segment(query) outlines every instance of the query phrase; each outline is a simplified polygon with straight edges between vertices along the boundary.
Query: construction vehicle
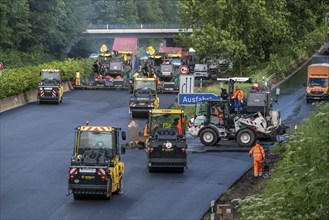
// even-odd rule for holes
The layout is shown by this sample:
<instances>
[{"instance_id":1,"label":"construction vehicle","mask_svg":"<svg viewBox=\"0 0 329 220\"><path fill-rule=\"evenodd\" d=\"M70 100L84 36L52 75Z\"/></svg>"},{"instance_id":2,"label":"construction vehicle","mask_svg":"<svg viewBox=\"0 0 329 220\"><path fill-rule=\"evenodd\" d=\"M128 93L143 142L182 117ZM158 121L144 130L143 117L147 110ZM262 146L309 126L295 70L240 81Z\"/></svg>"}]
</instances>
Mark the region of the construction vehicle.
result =
<instances>
[{"instance_id":1,"label":"construction vehicle","mask_svg":"<svg viewBox=\"0 0 329 220\"><path fill-rule=\"evenodd\" d=\"M110 199L113 193L118 193L122 190L123 184L124 164L121 159L120 155L125 153L125 149L123 145L120 147L119 135L123 141L126 139L126 133L117 127L109 126L90 126L88 121L85 126L80 126L75 129L74 151L71 159L71 163L69 168L68 189L68 195L73 194L74 199L79 199L87 197L102 197Z\"/></svg>"},{"instance_id":2,"label":"construction vehicle","mask_svg":"<svg viewBox=\"0 0 329 220\"><path fill-rule=\"evenodd\" d=\"M238 114L231 111L230 104L228 100L217 99L219 100L206 100L198 102L195 109L195 118L190 121L188 130L193 137L199 137L202 144L208 146L216 145L222 138L231 139L235 139L241 147L249 147L253 146L257 138L276 140L277 135L284 134L287 127L281 124L281 118L279 110L269 110L267 115L265 117L260 111L252 114ZM212 114L212 108L218 108L219 115Z\"/></svg>"},{"instance_id":3,"label":"construction vehicle","mask_svg":"<svg viewBox=\"0 0 329 220\"><path fill-rule=\"evenodd\" d=\"M272 100L270 92L266 91L251 91L247 97L247 103L242 111L235 112L233 105L233 91L235 82L246 83L251 83L251 78L247 77L234 77L230 78L218 78L217 80L221 82L228 82L228 91L223 88L221 96L216 100L205 100L197 103L195 109L195 118L191 119L188 128L190 134L194 137L199 137L202 144L207 145L216 145L222 138L235 139L241 147L251 147L255 142L257 138L264 139L276 140L277 136L285 133L288 127L282 124L281 123L281 118L280 111L272 109ZM218 115L214 115L213 112L214 108L217 108Z\"/></svg>"},{"instance_id":4,"label":"construction vehicle","mask_svg":"<svg viewBox=\"0 0 329 220\"><path fill-rule=\"evenodd\" d=\"M195 79L202 79L206 80L210 79L210 75L208 71L208 67L207 64L202 64L198 63L200 64L195 64L193 72L194 72L194 75Z\"/></svg>"},{"instance_id":5,"label":"construction vehicle","mask_svg":"<svg viewBox=\"0 0 329 220\"><path fill-rule=\"evenodd\" d=\"M187 147L185 135L185 122L186 118L183 111L178 109L151 109L146 126L144 131L145 141L145 145L147 157L147 165L149 172L153 172L160 168L166 168L173 169L178 172L184 172L184 169L187 165L187 158L186 153Z\"/></svg>"},{"instance_id":6,"label":"construction vehicle","mask_svg":"<svg viewBox=\"0 0 329 220\"><path fill-rule=\"evenodd\" d=\"M40 104L48 102L53 103L58 103L56 104L62 103L63 99L63 95L64 91L62 83L62 77L64 74L64 72L60 70L56 69L42 69L40 72L41 80L38 86L38 94L37 98Z\"/></svg>"},{"instance_id":7,"label":"construction vehicle","mask_svg":"<svg viewBox=\"0 0 329 220\"><path fill-rule=\"evenodd\" d=\"M131 114L133 118L140 117L148 117L149 110L153 109L157 109L159 106L159 98L157 94L157 80L154 78L136 78L134 81L134 87L133 94L130 99L129 104L129 114Z\"/></svg>"},{"instance_id":8,"label":"construction vehicle","mask_svg":"<svg viewBox=\"0 0 329 220\"><path fill-rule=\"evenodd\" d=\"M311 101L318 101L325 100L329 101L329 63L321 63L319 64L313 64L309 66L308 67L308 81L306 89L306 99L307 103Z\"/></svg>"}]
</instances>

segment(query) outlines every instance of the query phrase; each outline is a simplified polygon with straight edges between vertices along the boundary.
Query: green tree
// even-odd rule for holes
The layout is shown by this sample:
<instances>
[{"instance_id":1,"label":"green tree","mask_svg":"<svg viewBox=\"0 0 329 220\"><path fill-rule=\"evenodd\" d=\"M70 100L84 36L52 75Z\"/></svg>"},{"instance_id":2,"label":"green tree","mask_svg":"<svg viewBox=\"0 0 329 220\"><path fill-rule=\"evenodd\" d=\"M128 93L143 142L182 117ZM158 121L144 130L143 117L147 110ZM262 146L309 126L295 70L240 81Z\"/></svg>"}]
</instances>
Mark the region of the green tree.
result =
<instances>
[{"instance_id":1,"label":"green tree","mask_svg":"<svg viewBox=\"0 0 329 220\"><path fill-rule=\"evenodd\" d=\"M139 23L148 24L160 24L164 23L163 14L163 13L160 7L161 4L166 4L167 2L168 1L155 0L149 1L151 0L136 0L137 12L138 10Z\"/></svg>"},{"instance_id":2,"label":"green tree","mask_svg":"<svg viewBox=\"0 0 329 220\"><path fill-rule=\"evenodd\" d=\"M285 0L275 0L270 2L254 0L250 1L244 0L234 0L230 1L218 0L214 1L210 0L180 0L182 24L186 27L193 27L194 31L188 38L188 40L201 56L212 55L228 54L239 67L241 75L243 71L243 66L259 62L268 60L271 53L275 52L282 42L290 42L291 36L286 19Z\"/></svg>"},{"instance_id":3,"label":"green tree","mask_svg":"<svg viewBox=\"0 0 329 220\"><path fill-rule=\"evenodd\" d=\"M28 0L13 1L9 0L2 0L0 3L0 25L1 29L0 36L0 49L18 49L21 47L22 41L31 37L30 23L28 22L29 14L29 9Z\"/></svg>"},{"instance_id":4,"label":"green tree","mask_svg":"<svg viewBox=\"0 0 329 220\"><path fill-rule=\"evenodd\" d=\"M179 18L179 1L177 0L168 0L164 1L161 1L160 8L162 10L163 18L164 23L169 24L178 24L180 23Z\"/></svg>"},{"instance_id":5,"label":"green tree","mask_svg":"<svg viewBox=\"0 0 329 220\"><path fill-rule=\"evenodd\" d=\"M137 10L136 4L134 0L98 0L94 1L94 15L91 21L91 23L96 24L134 24L136 23L138 19Z\"/></svg>"}]
</instances>

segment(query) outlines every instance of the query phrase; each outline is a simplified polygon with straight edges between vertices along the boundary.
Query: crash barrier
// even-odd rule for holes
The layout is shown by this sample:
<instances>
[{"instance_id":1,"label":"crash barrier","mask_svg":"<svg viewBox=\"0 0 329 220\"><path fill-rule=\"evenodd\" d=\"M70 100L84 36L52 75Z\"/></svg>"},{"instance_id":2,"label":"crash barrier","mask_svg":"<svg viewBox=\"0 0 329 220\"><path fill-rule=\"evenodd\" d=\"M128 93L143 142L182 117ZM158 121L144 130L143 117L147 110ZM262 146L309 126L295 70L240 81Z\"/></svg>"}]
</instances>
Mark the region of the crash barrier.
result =
<instances>
[{"instance_id":1,"label":"crash barrier","mask_svg":"<svg viewBox=\"0 0 329 220\"><path fill-rule=\"evenodd\" d=\"M1 99L0 100L0 113L19 107L32 102L36 102L37 100L37 93L38 93L37 89L31 91L25 92L21 94L8 97ZM73 86L72 86L71 82L64 82L63 84L64 92L67 92L73 90Z\"/></svg>"}]
</instances>

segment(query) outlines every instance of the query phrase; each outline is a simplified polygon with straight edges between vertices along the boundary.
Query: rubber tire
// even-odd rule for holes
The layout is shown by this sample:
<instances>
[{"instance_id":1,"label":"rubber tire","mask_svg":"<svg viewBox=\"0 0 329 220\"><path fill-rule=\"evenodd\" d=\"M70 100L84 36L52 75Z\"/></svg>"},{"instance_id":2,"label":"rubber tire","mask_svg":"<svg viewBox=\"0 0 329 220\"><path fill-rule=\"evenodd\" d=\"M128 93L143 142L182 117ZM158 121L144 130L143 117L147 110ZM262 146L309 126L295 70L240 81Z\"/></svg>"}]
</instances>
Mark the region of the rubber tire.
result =
<instances>
[{"instance_id":1,"label":"rubber tire","mask_svg":"<svg viewBox=\"0 0 329 220\"><path fill-rule=\"evenodd\" d=\"M133 118L137 118L138 114L137 113L132 111L131 113L132 117Z\"/></svg>"},{"instance_id":2,"label":"rubber tire","mask_svg":"<svg viewBox=\"0 0 329 220\"><path fill-rule=\"evenodd\" d=\"M63 96L61 96L60 103L64 102L63 101Z\"/></svg>"},{"instance_id":3,"label":"rubber tire","mask_svg":"<svg viewBox=\"0 0 329 220\"><path fill-rule=\"evenodd\" d=\"M256 135L255 132L250 129L242 129L237 133L236 138L236 140L238 143L240 147L252 147L255 143L256 139ZM249 140L247 143L243 142L241 139L244 135L248 135L247 136Z\"/></svg>"},{"instance_id":4,"label":"rubber tire","mask_svg":"<svg viewBox=\"0 0 329 220\"><path fill-rule=\"evenodd\" d=\"M221 141L221 137L218 136L217 139L216 144L217 144Z\"/></svg>"},{"instance_id":5,"label":"rubber tire","mask_svg":"<svg viewBox=\"0 0 329 220\"><path fill-rule=\"evenodd\" d=\"M112 186L110 185L113 184L109 181L107 182L110 183L110 184L108 184L109 192L109 194L107 195L105 195L105 199L110 200L111 200L112 194Z\"/></svg>"},{"instance_id":6,"label":"rubber tire","mask_svg":"<svg viewBox=\"0 0 329 220\"><path fill-rule=\"evenodd\" d=\"M75 200L80 200L85 198L85 196L80 194L73 194L74 201Z\"/></svg>"},{"instance_id":7,"label":"rubber tire","mask_svg":"<svg viewBox=\"0 0 329 220\"><path fill-rule=\"evenodd\" d=\"M152 167L148 167L149 174L150 173L154 173L156 170L156 168Z\"/></svg>"},{"instance_id":8,"label":"rubber tire","mask_svg":"<svg viewBox=\"0 0 329 220\"><path fill-rule=\"evenodd\" d=\"M217 136L216 132L212 129L208 128L205 128L205 129L201 131L200 136L199 135L201 143L206 146L212 146L216 144L217 142ZM204 136L206 135L210 135L210 139L211 140L207 141Z\"/></svg>"}]
</instances>

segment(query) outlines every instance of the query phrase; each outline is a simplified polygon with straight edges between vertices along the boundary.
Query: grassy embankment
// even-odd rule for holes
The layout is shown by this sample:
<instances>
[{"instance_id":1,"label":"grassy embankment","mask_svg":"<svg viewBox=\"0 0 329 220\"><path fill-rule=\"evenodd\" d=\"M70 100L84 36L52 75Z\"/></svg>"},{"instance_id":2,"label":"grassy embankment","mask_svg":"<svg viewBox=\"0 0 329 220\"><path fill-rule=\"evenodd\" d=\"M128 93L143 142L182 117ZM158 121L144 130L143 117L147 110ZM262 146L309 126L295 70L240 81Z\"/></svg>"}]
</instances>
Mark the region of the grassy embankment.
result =
<instances>
[{"instance_id":1,"label":"grassy embankment","mask_svg":"<svg viewBox=\"0 0 329 220\"><path fill-rule=\"evenodd\" d=\"M60 69L65 72L64 81L72 80L74 76L76 71L79 70L82 77L90 74L92 63L93 61L89 59L68 59L62 62L54 62L42 64L35 66L30 66L18 68L8 69L4 69L0 78L0 99L11 96L20 94L29 91L36 89L40 81L40 77L39 73L41 69Z\"/></svg>"},{"instance_id":2,"label":"grassy embankment","mask_svg":"<svg viewBox=\"0 0 329 220\"><path fill-rule=\"evenodd\" d=\"M329 215L329 177L328 173L329 167L329 103L320 105L297 129L289 134L287 142L277 144L274 149L274 153L278 154L281 159L274 167L271 171L271 178L260 184L257 188L259 194L248 196L239 202L241 209L241 219L324 219L328 219Z\"/></svg>"}]
</instances>

